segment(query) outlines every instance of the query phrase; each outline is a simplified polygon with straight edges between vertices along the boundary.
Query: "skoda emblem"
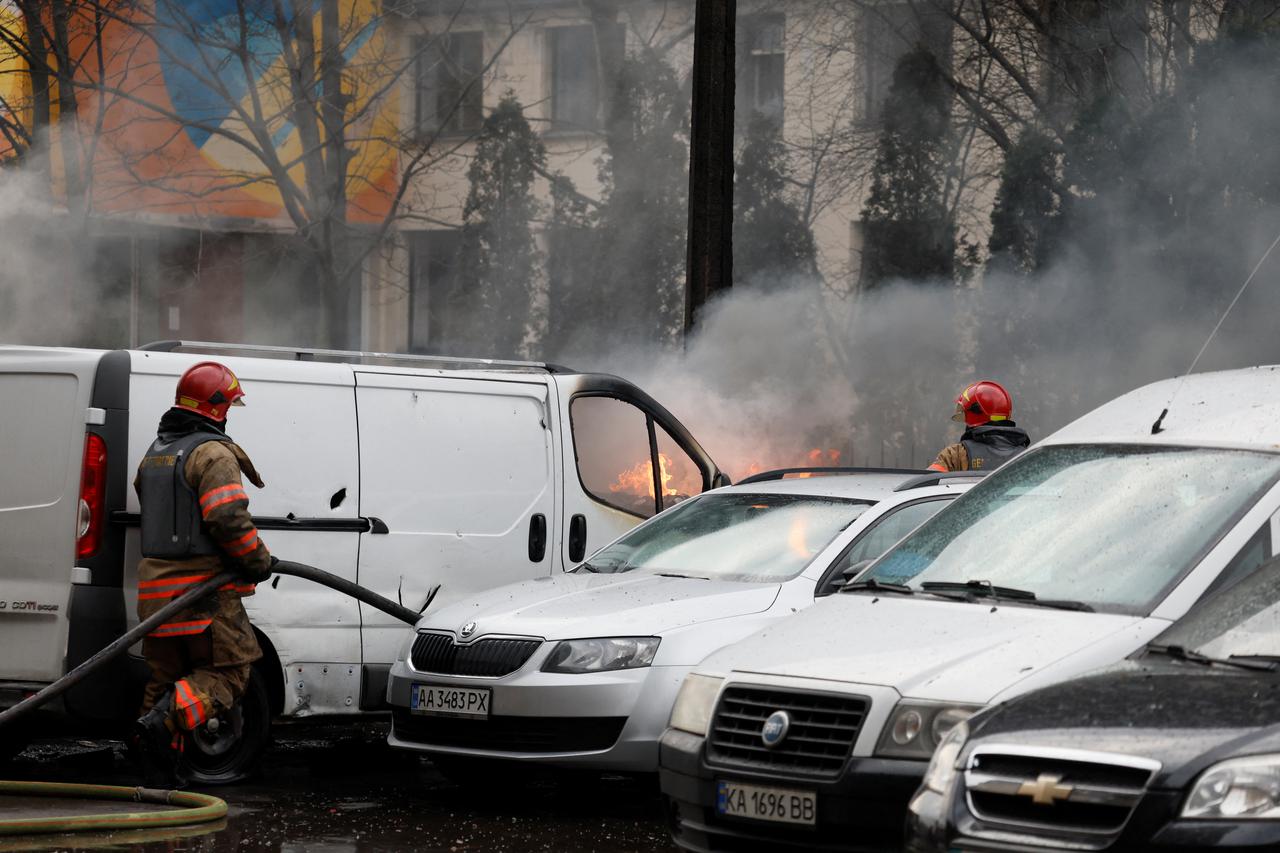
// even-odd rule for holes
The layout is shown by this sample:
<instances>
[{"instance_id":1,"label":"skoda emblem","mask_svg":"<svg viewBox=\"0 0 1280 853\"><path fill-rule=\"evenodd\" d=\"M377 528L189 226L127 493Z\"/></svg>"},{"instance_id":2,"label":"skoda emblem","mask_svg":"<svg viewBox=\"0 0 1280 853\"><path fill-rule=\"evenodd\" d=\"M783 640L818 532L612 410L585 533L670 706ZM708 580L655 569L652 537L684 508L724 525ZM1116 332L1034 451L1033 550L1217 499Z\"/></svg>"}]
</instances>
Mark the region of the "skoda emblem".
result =
<instances>
[{"instance_id":1,"label":"skoda emblem","mask_svg":"<svg viewBox=\"0 0 1280 853\"><path fill-rule=\"evenodd\" d=\"M459 635L463 638L468 638L476 631L477 625L475 621L470 621L463 626Z\"/></svg>"},{"instance_id":2,"label":"skoda emblem","mask_svg":"<svg viewBox=\"0 0 1280 853\"><path fill-rule=\"evenodd\" d=\"M791 722L789 715L784 711L775 711L765 720L761 732L761 739L766 748L775 748L783 742L789 730Z\"/></svg>"}]
</instances>

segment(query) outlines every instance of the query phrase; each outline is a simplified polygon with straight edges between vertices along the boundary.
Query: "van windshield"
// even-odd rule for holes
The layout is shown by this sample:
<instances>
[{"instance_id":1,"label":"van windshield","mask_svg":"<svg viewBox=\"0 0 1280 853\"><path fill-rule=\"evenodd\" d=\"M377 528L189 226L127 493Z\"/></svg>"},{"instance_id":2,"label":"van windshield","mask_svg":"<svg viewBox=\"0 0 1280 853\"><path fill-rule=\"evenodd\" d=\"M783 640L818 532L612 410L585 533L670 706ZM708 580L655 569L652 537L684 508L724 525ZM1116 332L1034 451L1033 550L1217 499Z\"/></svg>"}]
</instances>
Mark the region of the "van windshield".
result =
<instances>
[{"instance_id":1,"label":"van windshield","mask_svg":"<svg viewBox=\"0 0 1280 853\"><path fill-rule=\"evenodd\" d=\"M1087 445L1045 447L1027 454L991 476L902 541L858 579L920 586L929 582L980 582L1032 592L1039 599L1073 600L1112 612L1147 613L1280 473L1280 456L1259 452L1197 448Z\"/></svg>"},{"instance_id":2,"label":"van windshield","mask_svg":"<svg viewBox=\"0 0 1280 853\"><path fill-rule=\"evenodd\" d=\"M747 582L778 582L794 577L847 526L869 507L871 502L812 496L731 493L707 495L686 501L593 555L584 566L584 570L611 573L642 569L665 574Z\"/></svg>"}]
</instances>

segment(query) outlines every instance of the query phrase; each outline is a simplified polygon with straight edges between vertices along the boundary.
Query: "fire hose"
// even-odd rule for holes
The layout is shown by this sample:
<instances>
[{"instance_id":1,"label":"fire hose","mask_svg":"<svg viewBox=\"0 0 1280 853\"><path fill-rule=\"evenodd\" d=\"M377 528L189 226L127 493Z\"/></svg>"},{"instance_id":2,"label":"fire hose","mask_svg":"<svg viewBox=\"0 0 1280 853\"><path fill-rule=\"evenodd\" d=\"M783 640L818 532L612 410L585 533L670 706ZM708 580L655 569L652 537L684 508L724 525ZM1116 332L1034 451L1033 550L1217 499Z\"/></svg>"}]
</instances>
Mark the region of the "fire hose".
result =
<instances>
[{"instance_id":1,"label":"fire hose","mask_svg":"<svg viewBox=\"0 0 1280 853\"><path fill-rule=\"evenodd\" d=\"M21 816L0 820L0 836L187 826L212 822L226 816L227 804L219 798L199 793L89 784L0 781L0 796L37 797L121 801L168 807L153 810L48 816ZM133 645L172 616L226 584L243 579L240 574L228 571L209 578L181 595L53 683L0 714L0 730L62 694ZM343 593L412 625L419 619L419 613L345 579L309 565L279 560L273 567L273 573L306 579ZM435 597L432 591L422 609Z\"/></svg>"},{"instance_id":2,"label":"fire hose","mask_svg":"<svg viewBox=\"0 0 1280 853\"><path fill-rule=\"evenodd\" d=\"M218 574L187 591L51 684L0 714L0 729L58 697L103 665L122 653L172 616L228 583L244 579L237 573L228 571ZM421 614L346 579L309 565L281 560L274 565L273 573L306 579L338 591L410 624L415 624Z\"/></svg>"}]
</instances>

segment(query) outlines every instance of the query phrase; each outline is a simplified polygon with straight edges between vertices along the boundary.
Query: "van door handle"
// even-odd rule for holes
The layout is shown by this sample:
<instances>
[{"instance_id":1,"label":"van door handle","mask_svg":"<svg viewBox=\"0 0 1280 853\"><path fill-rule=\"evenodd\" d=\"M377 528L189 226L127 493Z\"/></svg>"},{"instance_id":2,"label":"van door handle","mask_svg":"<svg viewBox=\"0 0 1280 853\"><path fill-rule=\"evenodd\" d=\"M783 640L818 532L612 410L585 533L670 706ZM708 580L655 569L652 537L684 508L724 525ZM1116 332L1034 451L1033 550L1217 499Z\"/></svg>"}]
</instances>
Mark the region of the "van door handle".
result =
<instances>
[{"instance_id":1,"label":"van door handle","mask_svg":"<svg viewBox=\"0 0 1280 853\"><path fill-rule=\"evenodd\" d=\"M587 540L587 523L584 515L578 514L571 517L568 541L568 555L571 562L576 563L581 562L585 556Z\"/></svg>"},{"instance_id":2,"label":"van door handle","mask_svg":"<svg viewBox=\"0 0 1280 853\"><path fill-rule=\"evenodd\" d=\"M528 554L530 562L539 563L545 558L547 534L547 524L545 514L538 513L532 516L530 526L528 544Z\"/></svg>"}]
</instances>

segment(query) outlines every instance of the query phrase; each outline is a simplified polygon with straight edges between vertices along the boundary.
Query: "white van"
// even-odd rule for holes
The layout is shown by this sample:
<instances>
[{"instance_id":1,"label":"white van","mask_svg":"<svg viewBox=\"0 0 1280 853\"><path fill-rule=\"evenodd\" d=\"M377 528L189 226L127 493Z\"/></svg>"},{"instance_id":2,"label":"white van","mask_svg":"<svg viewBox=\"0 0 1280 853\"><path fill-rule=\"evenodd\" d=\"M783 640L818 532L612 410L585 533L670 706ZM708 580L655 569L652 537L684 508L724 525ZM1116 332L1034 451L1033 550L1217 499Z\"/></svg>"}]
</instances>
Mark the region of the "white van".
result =
<instances>
[{"instance_id":1,"label":"white van","mask_svg":"<svg viewBox=\"0 0 1280 853\"><path fill-rule=\"evenodd\" d=\"M838 594L710 656L685 680L660 745L661 782L674 839L688 850L901 849L905 810L937 745L978 709L1126 658L1183 615L1198 599L1244 578L1275 552L1280 514L1280 368L1270 367L1189 376L1148 385L1104 405L1055 433L997 471L903 539Z\"/></svg>"},{"instance_id":2,"label":"white van","mask_svg":"<svg viewBox=\"0 0 1280 853\"><path fill-rule=\"evenodd\" d=\"M727 482L687 429L649 395L622 379L540 364L169 342L126 351L0 347L0 432L6 452L0 482L0 708L58 677L135 624L138 504L131 480L184 369L199 361L215 358L235 371L246 390L246 407L233 411L227 431L253 459L267 486L251 490L251 509L273 555L331 571L417 610L435 593L433 607L501 584L566 571L594 550L675 500ZM408 627L386 615L309 581L278 576L245 601L264 652L245 706L247 736L229 753L191 756L194 769L205 780L235 776L265 741L271 715L352 714L383 708L386 675ZM83 721L119 720L135 715L144 668L137 659L90 679L67 694L64 711ZM212 754L226 745L204 744Z\"/></svg>"}]
</instances>

